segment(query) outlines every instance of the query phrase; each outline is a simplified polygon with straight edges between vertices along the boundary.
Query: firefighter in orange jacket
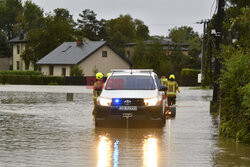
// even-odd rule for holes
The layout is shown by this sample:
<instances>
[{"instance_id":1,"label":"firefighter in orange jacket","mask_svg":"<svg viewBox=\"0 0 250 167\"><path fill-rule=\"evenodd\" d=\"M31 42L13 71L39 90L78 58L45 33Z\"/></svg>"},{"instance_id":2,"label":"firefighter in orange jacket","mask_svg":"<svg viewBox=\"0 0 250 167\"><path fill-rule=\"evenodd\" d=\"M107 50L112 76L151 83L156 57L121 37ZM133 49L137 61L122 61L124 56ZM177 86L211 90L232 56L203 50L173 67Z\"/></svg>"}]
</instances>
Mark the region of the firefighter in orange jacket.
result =
<instances>
[{"instance_id":1,"label":"firefighter in orange jacket","mask_svg":"<svg viewBox=\"0 0 250 167\"><path fill-rule=\"evenodd\" d=\"M175 80L175 76L172 74L171 74L168 81L167 86L168 84L167 98L168 102L168 106L174 105L176 102L177 90L180 94L180 91L178 87L178 83Z\"/></svg>"}]
</instances>

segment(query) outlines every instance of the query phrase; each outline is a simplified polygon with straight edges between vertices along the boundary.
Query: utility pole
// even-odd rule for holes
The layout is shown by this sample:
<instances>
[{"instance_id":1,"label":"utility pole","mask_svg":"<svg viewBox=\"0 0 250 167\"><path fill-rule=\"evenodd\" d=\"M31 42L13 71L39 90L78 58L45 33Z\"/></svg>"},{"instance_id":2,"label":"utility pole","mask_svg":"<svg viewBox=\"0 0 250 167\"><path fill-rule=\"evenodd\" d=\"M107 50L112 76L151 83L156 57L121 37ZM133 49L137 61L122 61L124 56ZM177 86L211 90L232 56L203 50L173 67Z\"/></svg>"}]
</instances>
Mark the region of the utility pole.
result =
<instances>
[{"instance_id":1,"label":"utility pole","mask_svg":"<svg viewBox=\"0 0 250 167\"><path fill-rule=\"evenodd\" d=\"M220 87L219 80L220 75L221 61L218 57L215 57L214 68L214 82L213 95L213 99L211 102L210 109L218 111L219 107L219 102L218 100ZM219 0L218 4L218 8L216 24L216 40L215 47L218 52L220 51L220 45L222 38L222 29L224 14L224 10L225 0Z\"/></svg>"},{"instance_id":2,"label":"utility pole","mask_svg":"<svg viewBox=\"0 0 250 167\"><path fill-rule=\"evenodd\" d=\"M201 71L202 81L204 80L205 72L205 58L206 42L206 34L209 21L210 20L207 19L203 20L199 21L201 22L197 22L195 23L202 24L203 24L203 35L202 46L202 50L201 65Z\"/></svg>"}]
</instances>

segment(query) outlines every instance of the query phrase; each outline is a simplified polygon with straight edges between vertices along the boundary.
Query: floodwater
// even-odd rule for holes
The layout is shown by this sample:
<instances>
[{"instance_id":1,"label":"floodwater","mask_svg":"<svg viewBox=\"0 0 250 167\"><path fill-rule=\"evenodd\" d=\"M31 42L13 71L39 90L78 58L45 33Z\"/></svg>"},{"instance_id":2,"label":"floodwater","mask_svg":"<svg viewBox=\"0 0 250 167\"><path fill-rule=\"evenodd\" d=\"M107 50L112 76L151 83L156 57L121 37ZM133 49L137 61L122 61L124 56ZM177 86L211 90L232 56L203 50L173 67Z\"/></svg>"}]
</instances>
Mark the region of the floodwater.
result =
<instances>
[{"instance_id":1,"label":"floodwater","mask_svg":"<svg viewBox=\"0 0 250 167\"><path fill-rule=\"evenodd\" d=\"M143 166L147 167L184 166L250 166L250 146L234 142L233 140L218 138L218 128L219 120L216 114L210 114L209 109L209 102L211 99L212 90L200 90L182 87L181 92L177 99L177 113L176 118L168 119L165 127L156 129L132 129L110 128L95 128L92 116L92 95L88 93L75 93L73 102L66 102L66 95L61 89L60 93L44 93L40 91L35 92L31 92L29 87L27 87L27 92L11 90L4 91L2 86L0 90L0 166L20 167L25 166L40 167L49 166L53 167L58 166L68 166L72 167L93 166L103 167L108 166ZM64 90L70 90L70 87L59 87ZM82 86L77 89L81 92Z\"/></svg>"}]
</instances>

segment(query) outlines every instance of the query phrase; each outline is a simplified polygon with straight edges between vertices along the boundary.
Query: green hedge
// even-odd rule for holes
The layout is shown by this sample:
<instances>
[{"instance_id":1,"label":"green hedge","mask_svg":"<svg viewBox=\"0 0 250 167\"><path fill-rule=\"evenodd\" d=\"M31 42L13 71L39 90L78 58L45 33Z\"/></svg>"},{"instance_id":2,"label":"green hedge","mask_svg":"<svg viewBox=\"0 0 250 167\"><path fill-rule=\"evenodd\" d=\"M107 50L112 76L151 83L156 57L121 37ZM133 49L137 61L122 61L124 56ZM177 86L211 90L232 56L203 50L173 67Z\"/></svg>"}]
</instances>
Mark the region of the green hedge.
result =
<instances>
[{"instance_id":1,"label":"green hedge","mask_svg":"<svg viewBox=\"0 0 250 167\"><path fill-rule=\"evenodd\" d=\"M0 70L0 75L41 75L41 72L37 71L18 71L4 70Z\"/></svg>"},{"instance_id":2,"label":"green hedge","mask_svg":"<svg viewBox=\"0 0 250 167\"><path fill-rule=\"evenodd\" d=\"M180 80L180 85L185 86L196 86L200 85L198 83L198 74L202 71L199 69L192 69L184 68L183 70L182 68Z\"/></svg>"},{"instance_id":3,"label":"green hedge","mask_svg":"<svg viewBox=\"0 0 250 167\"><path fill-rule=\"evenodd\" d=\"M236 51L238 52L233 53L231 57L227 60L225 60L224 65L224 69L221 74L221 105L220 120L219 135L234 138L240 142L250 143L250 100L250 76L249 78L250 70L249 64L250 60L250 53L245 53L241 51Z\"/></svg>"},{"instance_id":4,"label":"green hedge","mask_svg":"<svg viewBox=\"0 0 250 167\"><path fill-rule=\"evenodd\" d=\"M53 83L53 84L64 85L65 83L65 79L64 77L50 76L31 75L0 75L0 83L5 84L20 84L37 85L47 85Z\"/></svg>"}]
</instances>

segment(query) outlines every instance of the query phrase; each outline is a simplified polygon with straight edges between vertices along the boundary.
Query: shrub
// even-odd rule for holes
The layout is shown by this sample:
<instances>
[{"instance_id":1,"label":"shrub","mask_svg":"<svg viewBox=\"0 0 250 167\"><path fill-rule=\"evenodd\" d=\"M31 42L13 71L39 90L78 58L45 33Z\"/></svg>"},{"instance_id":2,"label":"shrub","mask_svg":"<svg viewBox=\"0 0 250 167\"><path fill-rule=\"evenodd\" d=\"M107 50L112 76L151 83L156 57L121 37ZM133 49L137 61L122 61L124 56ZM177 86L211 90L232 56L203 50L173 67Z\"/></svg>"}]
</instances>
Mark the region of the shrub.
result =
<instances>
[{"instance_id":1,"label":"shrub","mask_svg":"<svg viewBox=\"0 0 250 167\"><path fill-rule=\"evenodd\" d=\"M52 82L48 83L48 85L58 85L58 83L56 82Z\"/></svg>"},{"instance_id":2,"label":"shrub","mask_svg":"<svg viewBox=\"0 0 250 167\"><path fill-rule=\"evenodd\" d=\"M199 69L195 69L183 68L181 72L181 75L183 76L187 75L186 76L198 77L196 76L202 71Z\"/></svg>"},{"instance_id":3,"label":"shrub","mask_svg":"<svg viewBox=\"0 0 250 167\"><path fill-rule=\"evenodd\" d=\"M221 78L221 92L222 96L221 103L221 116L220 135L234 138L240 141L244 141L245 142L250 143L250 133L248 129L250 128L250 104L249 100L250 94L250 86L249 82L250 66L249 64L250 60L250 54L248 53L244 54L242 51L238 51L232 55L232 57L225 61L224 66L225 64L225 70L222 71Z\"/></svg>"},{"instance_id":4,"label":"shrub","mask_svg":"<svg viewBox=\"0 0 250 167\"><path fill-rule=\"evenodd\" d=\"M77 65L74 65L71 70L70 72L70 76L84 76L83 70Z\"/></svg>"},{"instance_id":5,"label":"shrub","mask_svg":"<svg viewBox=\"0 0 250 167\"><path fill-rule=\"evenodd\" d=\"M180 85L185 86L197 86L198 84L198 74L201 72L200 69L192 69L184 68L183 70L182 68L181 75L181 81Z\"/></svg>"},{"instance_id":6,"label":"shrub","mask_svg":"<svg viewBox=\"0 0 250 167\"><path fill-rule=\"evenodd\" d=\"M21 84L38 85L47 85L52 83L56 83L58 85L64 85L65 83L65 79L64 77L50 76L31 75L0 75L0 79L1 83L6 84L4 83L13 84Z\"/></svg>"}]
</instances>

